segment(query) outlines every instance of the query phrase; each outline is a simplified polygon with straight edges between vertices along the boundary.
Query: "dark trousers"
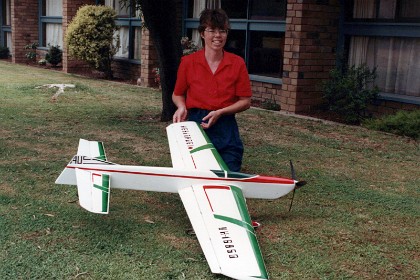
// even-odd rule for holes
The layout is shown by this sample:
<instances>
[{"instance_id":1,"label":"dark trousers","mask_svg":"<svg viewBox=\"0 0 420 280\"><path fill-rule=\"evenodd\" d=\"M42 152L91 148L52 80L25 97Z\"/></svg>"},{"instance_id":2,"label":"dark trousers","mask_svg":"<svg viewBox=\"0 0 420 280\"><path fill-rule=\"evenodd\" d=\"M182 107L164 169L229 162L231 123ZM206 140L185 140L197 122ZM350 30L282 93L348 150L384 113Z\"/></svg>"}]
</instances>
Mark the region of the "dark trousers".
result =
<instances>
[{"instance_id":1,"label":"dark trousers","mask_svg":"<svg viewBox=\"0 0 420 280\"><path fill-rule=\"evenodd\" d=\"M244 148L240 138L238 126L234 115L226 115L219 118L218 121L209 128L204 130L228 167L230 171L240 172ZM197 123L201 124L203 119L209 112L208 110L198 109L190 109L188 112L188 120L197 122Z\"/></svg>"}]
</instances>

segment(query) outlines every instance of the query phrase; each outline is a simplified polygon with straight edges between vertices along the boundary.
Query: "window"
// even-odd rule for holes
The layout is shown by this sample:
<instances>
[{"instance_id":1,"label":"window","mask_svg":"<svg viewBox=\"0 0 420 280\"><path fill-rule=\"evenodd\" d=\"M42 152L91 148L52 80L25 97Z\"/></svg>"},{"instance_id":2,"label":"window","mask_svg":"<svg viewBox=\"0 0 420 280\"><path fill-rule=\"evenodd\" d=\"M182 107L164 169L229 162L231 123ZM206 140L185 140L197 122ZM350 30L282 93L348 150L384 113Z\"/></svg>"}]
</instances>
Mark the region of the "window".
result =
<instances>
[{"instance_id":1,"label":"window","mask_svg":"<svg viewBox=\"0 0 420 280\"><path fill-rule=\"evenodd\" d=\"M40 47L57 46L63 47L62 17L62 13L63 9L62 4L62 0L40 0L41 4L40 5L41 13L40 22L41 27L40 30L40 39L39 41Z\"/></svg>"},{"instance_id":2,"label":"window","mask_svg":"<svg viewBox=\"0 0 420 280\"><path fill-rule=\"evenodd\" d=\"M120 41L120 47L118 51L115 56L116 58L129 59L140 60L141 54L141 20L139 12L135 8L135 1L132 1L132 5L127 6L123 4L118 0L106 0L104 1L99 1L100 3L114 8L117 13L117 17L116 24L120 27L116 34L119 35Z\"/></svg>"},{"instance_id":3,"label":"window","mask_svg":"<svg viewBox=\"0 0 420 280\"><path fill-rule=\"evenodd\" d=\"M12 52L12 43L11 36L12 38L11 27L11 0L6 0L1 2L1 17L2 21L0 23L0 29L1 33L0 35L1 43L0 41L1 46L3 46L8 47L10 52Z\"/></svg>"},{"instance_id":4,"label":"window","mask_svg":"<svg viewBox=\"0 0 420 280\"><path fill-rule=\"evenodd\" d=\"M372 70L375 66L377 70L377 76L376 83L383 93L420 98L420 62L420 33L417 31L420 27L420 1L392 0L364 1L356 0L347 7L348 8L352 10L345 32L349 35L347 39L348 43L348 61L350 65L359 65L365 62ZM361 24L352 24L351 21L356 22L361 22ZM393 28L397 29L393 32Z\"/></svg>"},{"instance_id":5,"label":"window","mask_svg":"<svg viewBox=\"0 0 420 280\"><path fill-rule=\"evenodd\" d=\"M348 1L347 6L352 12L348 14L350 15L352 20L358 20L363 19L369 21L384 21L401 22L405 22L413 20L420 19L420 1L404 0L375 0L371 1L361 0L355 0L353 1Z\"/></svg>"},{"instance_id":6,"label":"window","mask_svg":"<svg viewBox=\"0 0 420 280\"><path fill-rule=\"evenodd\" d=\"M198 25L198 19L201 11L206 8L220 8L224 9L230 18L231 30L229 33L225 49L244 58L246 63L252 80L263 81L267 81L275 83L281 83L283 59L283 49L285 32L286 0L185 0L187 3L186 17L184 21L185 34L193 41L197 44L201 44L199 35L196 29Z\"/></svg>"}]
</instances>

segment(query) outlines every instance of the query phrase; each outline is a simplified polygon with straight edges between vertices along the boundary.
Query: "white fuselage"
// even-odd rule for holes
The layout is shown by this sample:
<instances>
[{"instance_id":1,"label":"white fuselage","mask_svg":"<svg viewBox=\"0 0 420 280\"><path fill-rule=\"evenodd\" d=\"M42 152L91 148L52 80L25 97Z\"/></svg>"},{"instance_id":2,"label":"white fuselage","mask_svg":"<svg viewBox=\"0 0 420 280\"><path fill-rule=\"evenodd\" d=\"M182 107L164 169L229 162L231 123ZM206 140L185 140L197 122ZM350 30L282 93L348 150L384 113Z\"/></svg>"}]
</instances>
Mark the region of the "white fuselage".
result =
<instances>
[{"instance_id":1,"label":"white fuselage","mask_svg":"<svg viewBox=\"0 0 420 280\"><path fill-rule=\"evenodd\" d=\"M204 170L179 170L168 167L154 167L106 164L69 164L56 181L57 184L77 185L75 170L76 168L98 174L109 173L111 180L110 185L113 188L176 193L183 188L194 185L233 185L242 189L244 196L248 198L275 199L285 195L294 189L296 181L289 179L275 177L271 177L219 171L216 172Z\"/></svg>"}]
</instances>

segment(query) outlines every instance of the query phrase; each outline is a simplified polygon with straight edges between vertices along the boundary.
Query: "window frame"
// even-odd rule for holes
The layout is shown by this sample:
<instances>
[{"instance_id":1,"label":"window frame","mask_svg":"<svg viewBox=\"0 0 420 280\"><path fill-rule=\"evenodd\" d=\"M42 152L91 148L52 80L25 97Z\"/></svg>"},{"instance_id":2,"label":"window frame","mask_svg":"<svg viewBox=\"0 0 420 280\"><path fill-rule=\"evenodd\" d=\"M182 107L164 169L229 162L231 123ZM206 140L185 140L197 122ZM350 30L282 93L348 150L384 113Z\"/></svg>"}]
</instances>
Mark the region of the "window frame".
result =
<instances>
[{"instance_id":1,"label":"window frame","mask_svg":"<svg viewBox=\"0 0 420 280\"><path fill-rule=\"evenodd\" d=\"M124 17L117 17L115 21L119 27L128 27L129 31L129 43L128 52L129 50L128 58L116 56L115 55L113 59L116 61L127 61L132 64L141 64L141 58L138 59L134 59L135 44L134 39L135 41L135 28L143 28L143 22L141 17L134 16ZM136 15L136 8L134 4L129 7L129 15ZM96 0L96 5L103 5L104 1ZM140 43L141 45L141 40Z\"/></svg>"},{"instance_id":2,"label":"window frame","mask_svg":"<svg viewBox=\"0 0 420 280\"><path fill-rule=\"evenodd\" d=\"M352 8L353 10L354 1L350 1L340 0L341 7L340 16L340 27L341 31L339 37L338 44L338 48L343 53L347 50L346 41L349 41L351 37L355 36L378 37L398 37L405 38L409 37L414 38L420 38L420 19L414 19L419 21L417 22L413 21L413 19L407 20L400 20L396 15L395 19L362 19L364 18L358 19L346 18ZM380 92L379 94L381 99L411 104L420 105L420 98L397 93L390 93ZM397 0L397 7L399 7L400 2ZM377 4L381 0L376 0ZM340 65L338 61L336 65ZM346 57L348 60L348 55Z\"/></svg>"},{"instance_id":3,"label":"window frame","mask_svg":"<svg viewBox=\"0 0 420 280\"><path fill-rule=\"evenodd\" d=\"M0 10L1 19L0 24L0 45L4 47L5 45L6 47L6 38L5 33L11 33L12 31L11 23L10 25L8 25L4 24L3 21L5 19L3 16L4 8L8 8L4 6L6 6L6 2L3 0L1 1ZM11 53L12 52L9 45L8 46ZM11 9L11 3L10 1L10 5L9 9Z\"/></svg>"},{"instance_id":4,"label":"window frame","mask_svg":"<svg viewBox=\"0 0 420 280\"><path fill-rule=\"evenodd\" d=\"M247 19L239 18L241 19L233 18L229 19L231 27L231 30L245 31L245 62L248 68L249 63L250 47L250 39L251 41L250 33L253 31L263 31L285 33L286 31L286 20L274 20L250 19L250 0L247 0ZM199 18L187 18L188 14L188 9L189 1L193 0L183 0L183 13L182 30L182 34L186 35L188 29L194 29L198 28L199 22ZM276 78L258 75L250 74L249 76L251 81L255 81L280 85L282 84L282 77Z\"/></svg>"},{"instance_id":5,"label":"window frame","mask_svg":"<svg viewBox=\"0 0 420 280\"><path fill-rule=\"evenodd\" d=\"M39 23L38 32L39 30L38 49L42 50L46 50L48 49L48 45L44 46L44 41L46 38L46 34L44 34L44 27L43 29L44 24L60 24L62 27L62 22L63 16L45 16L43 15L44 5L44 0L38 0L38 5ZM63 46L60 47L63 48Z\"/></svg>"},{"instance_id":6,"label":"window frame","mask_svg":"<svg viewBox=\"0 0 420 280\"><path fill-rule=\"evenodd\" d=\"M135 17L126 17L124 18L117 18L115 22L120 27L128 27L129 31L129 41L128 54L128 58L115 56L114 57L115 60L119 60L128 61L131 63L135 64L139 64L141 63L141 59L134 59L135 39L135 29L138 28L142 28L143 24L141 18ZM132 7L129 8L132 9ZM131 15L131 10L130 13Z\"/></svg>"}]
</instances>

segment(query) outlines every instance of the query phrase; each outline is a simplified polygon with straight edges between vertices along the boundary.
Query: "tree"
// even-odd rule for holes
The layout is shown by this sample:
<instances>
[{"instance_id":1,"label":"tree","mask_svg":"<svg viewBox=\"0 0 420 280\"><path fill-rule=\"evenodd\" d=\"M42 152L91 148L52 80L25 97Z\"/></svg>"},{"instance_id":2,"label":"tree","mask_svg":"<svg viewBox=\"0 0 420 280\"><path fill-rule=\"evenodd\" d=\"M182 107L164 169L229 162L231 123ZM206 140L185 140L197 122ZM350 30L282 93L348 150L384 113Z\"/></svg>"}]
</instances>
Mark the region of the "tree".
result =
<instances>
[{"instance_id":1,"label":"tree","mask_svg":"<svg viewBox=\"0 0 420 280\"><path fill-rule=\"evenodd\" d=\"M68 27L65 39L70 55L86 62L91 66L100 71L104 72L107 78L112 78L111 64L114 56L118 49L119 45L119 38L117 37L117 41L114 46L114 34L118 29L115 22L116 17L116 13L112 8L104 6L87 5L80 8Z\"/></svg>"},{"instance_id":2,"label":"tree","mask_svg":"<svg viewBox=\"0 0 420 280\"><path fill-rule=\"evenodd\" d=\"M134 0L135 7L142 12L144 20L157 51L159 62L160 76L162 92L162 108L161 121L167 121L171 120L176 108L172 101L172 94L175 86L177 71L182 53L181 45L180 41L181 35L177 26L177 17L176 0ZM131 0L120 0L126 5L130 5Z\"/></svg>"}]
</instances>

